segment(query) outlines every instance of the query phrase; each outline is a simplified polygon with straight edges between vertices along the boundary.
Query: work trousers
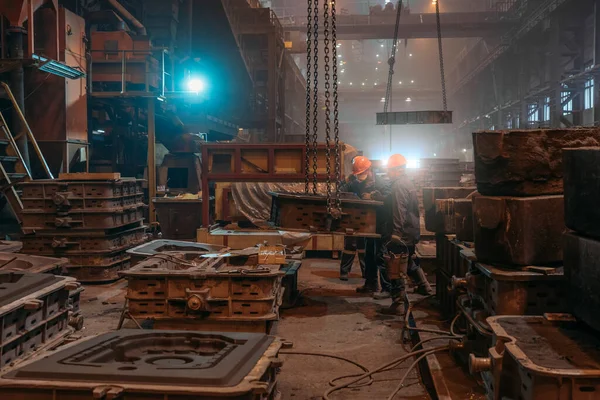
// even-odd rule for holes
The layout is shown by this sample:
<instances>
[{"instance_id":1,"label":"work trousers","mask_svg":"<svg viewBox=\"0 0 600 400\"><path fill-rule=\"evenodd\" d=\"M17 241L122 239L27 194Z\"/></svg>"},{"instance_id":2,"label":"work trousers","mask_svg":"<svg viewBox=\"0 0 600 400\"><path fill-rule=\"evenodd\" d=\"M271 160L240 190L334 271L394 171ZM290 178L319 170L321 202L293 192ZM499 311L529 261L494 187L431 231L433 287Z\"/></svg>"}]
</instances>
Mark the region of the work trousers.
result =
<instances>
[{"instance_id":1,"label":"work trousers","mask_svg":"<svg viewBox=\"0 0 600 400\"><path fill-rule=\"evenodd\" d=\"M340 275L348 275L352 268L356 253L358 254L359 263L362 277L364 278L366 266L365 262L366 252L366 239L363 237L346 236L344 240L344 248L341 259L340 268Z\"/></svg>"},{"instance_id":2,"label":"work trousers","mask_svg":"<svg viewBox=\"0 0 600 400\"><path fill-rule=\"evenodd\" d=\"M406 247L402 246L398 248L392 243L388 244L388 241L383 239L376 239L376 263L379 273L379 277L382 291L388 291L391 295L392 299L397 299L403 296L403 292L405 292L406 283L404 279L389 279L386 262L384 255L389 251L396 253L406 252ZM414 257L415 251L415 246L408 246L409 259L407 272L409 277L416 283L420 284L418 272L420 268L420 262L418 258Z\"/></svg>"}]
</instances>

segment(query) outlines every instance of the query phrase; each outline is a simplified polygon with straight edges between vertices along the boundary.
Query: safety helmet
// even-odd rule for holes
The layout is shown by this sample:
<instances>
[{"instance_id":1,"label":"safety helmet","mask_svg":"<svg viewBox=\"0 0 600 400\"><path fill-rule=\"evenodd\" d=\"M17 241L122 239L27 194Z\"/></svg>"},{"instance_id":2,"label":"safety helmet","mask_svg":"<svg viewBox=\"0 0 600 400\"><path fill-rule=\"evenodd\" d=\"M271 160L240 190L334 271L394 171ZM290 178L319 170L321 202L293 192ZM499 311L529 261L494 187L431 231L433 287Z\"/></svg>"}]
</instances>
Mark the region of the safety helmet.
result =
<instances>
[{"instance_id":1,"label":"safety helmet","mask_svg":"<svg viewBox=\"0 0 600 400\"><path fill-rule=\"evenodd\" d=\"M367 158L363 156L358 156L353 159L353 161L352 170L354 175L359 175L365 173L371 166L371 161Z\"/></svg>"},{"instance_id":2,"label":"safety helmet","mask_svg":"<svg viewBox=\"0 0 600 400\"><path fill-rule=\"evenodd\" d=\"M399 154L394 154L388 159L387 166L389 168L405 167L407 165L407 161L405 157L403 155Z\"/></svg>"}]
</instances>

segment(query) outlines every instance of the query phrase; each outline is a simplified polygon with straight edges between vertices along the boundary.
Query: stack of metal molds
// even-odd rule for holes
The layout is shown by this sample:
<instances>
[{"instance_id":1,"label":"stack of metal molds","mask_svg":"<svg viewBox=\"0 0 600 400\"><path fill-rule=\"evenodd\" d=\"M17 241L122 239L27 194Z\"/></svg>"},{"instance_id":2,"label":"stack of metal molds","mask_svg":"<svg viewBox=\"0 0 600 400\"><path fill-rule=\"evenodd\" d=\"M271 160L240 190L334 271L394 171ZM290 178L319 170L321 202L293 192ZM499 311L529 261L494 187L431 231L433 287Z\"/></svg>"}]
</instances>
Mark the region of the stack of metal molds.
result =
<instances>
[{"instance_id":1,"label":"stack of metal molds","mask_svg":"<svg viewBox=\"0 0 600 400\"><path fill-rule=\"evenodd\" d=\"M126 300L127 317L139 323L150 318L155 329L177 329L260 332L268 333L272 325L279 318L279 309L282 299L282 278L285 273L279 269L286 263L282 248L261 247L237 251L208 254L192 252L166 252L153 255L128 270L121 273L128 281Z\"/></svg>"},{"instance_id":2,"label":"stack of metal molds","mask_svg":"<svg viewBox=\"0 0 600 400\"><path fill-rule=\"evenodd\" d=\"M144 207L141 180L122 178L117 174L102 174L84 173L82 174L69 174L56 180L39 180L23 183L23 229L27 233L23 238L23 253L69 258L69 262L66 267L67 273L82 282L102 282L118 279L118 271L128 268L130 264L130 257L125 251L145 241L145 228L143 224L143 215Z\"/></svg>"},{"instance_id":3,"label":"stack of metal molds","mask_svg":"<svg viewBox=\"0 0 600 400\"><path fill-rule=\"evenodd\" d=\"M205 399L276 400L281 396L277 388L277 370L283 364L278 357L283 342L273 337L258 333L139 330L122 330L104 334L82 341L76 342L10 370L0 378L0 391L3 400L82 399L134 399L143 400L166 399L188 400Z\"/></svg>"},{"instance_id":4,"label":"stack of metal molds","mask_svg":"<svg viewBox=\"0 0 600 400\"><path fill-rule=\"evenodd\" d=\"M73 332L69 325L74 325L77 329L81 329L83 321L76 317L79 304L73 304L73 293L79 290L79 285L74 278L66 277L60 277L48 274L8 271L0 271L0 369L8 367L28 356L33 352L59 343L64 340L65 336ZM78 302L78 295L74 301Z\"/></svg>"}]
</instances>

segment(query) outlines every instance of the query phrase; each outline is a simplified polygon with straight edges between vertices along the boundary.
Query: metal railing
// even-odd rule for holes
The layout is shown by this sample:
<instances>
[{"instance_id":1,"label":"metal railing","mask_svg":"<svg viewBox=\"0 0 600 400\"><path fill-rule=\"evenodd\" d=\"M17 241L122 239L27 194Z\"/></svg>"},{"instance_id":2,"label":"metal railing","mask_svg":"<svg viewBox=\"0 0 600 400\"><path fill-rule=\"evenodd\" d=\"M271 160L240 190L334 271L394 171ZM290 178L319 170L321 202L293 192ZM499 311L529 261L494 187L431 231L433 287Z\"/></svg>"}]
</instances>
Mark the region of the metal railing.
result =
<instances>
[{"instance_id":1,"label":"metal railing","mask_svg":"<svg viewBox=\"0 0 600 400\"><path fill-rule=\"evenodd\" d=\"M167 49L137 50L90 50L91 56L88 69L88 74L90 81L89 93L103 92L124 95L148 94L163 97L169 92L174 91L173 64ZM97 90L100 86L101 90Z\"/></svg>"}]
</instances>

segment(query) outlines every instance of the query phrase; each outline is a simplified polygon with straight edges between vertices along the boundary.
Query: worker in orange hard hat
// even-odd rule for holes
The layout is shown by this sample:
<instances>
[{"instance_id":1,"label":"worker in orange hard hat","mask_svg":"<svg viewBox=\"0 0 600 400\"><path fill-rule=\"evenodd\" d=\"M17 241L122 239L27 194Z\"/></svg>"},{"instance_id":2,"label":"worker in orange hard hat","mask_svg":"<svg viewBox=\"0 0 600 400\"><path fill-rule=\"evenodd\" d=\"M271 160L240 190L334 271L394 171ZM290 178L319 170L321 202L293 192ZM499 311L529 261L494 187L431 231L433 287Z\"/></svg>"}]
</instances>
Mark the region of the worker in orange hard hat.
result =
<instances>
[{"instance_id":1,"label":"worker in orange hard hat","mask_svg":"<svg viewBox=\"0 0 600 400\"><path fill-rule=\"evenodd\" d=\"M362 237L350 236L346 236L344 243L344 248L341 259L340 266L340 280L347 281L357 252L362 275L366 280L364 286L358 288L356 292L363 293L374 293L377 289L377 273L375 255L375 244L373 240ZM352 174L340 185L340 191L347 192L351 192L362 198L370 198L370 194L377 190L378 184L376 177L371 168L372 164L370 160L363 156L357 156L353 159L352 168ZM367 247L370 250L367 255ZM368 263L366 258L369 258Z\"/></svg>"},{"instance_id":2,"label":"worker in orange hard hat","mask_svg":"<svg viewBox=\"0 0 600 400\"><path fill-rule=\"evenodd\" d=\"M408 255L408 274L416 285L418 293L426 295L432 294L432 289L415 255L415 248L420 239L420 219L417 192L413 184L406 174L407 161L405 157L399 154L394 154L389 158L387 166L390 183L390 189L384 201L384 209L387 214L383 219L383 224L379 229L382 238L376 241L377 255L377 264L380 271L380 277L382 284L382 292L373 297L378 298L391 297L393 301L391 306L387 311L394 313L398 312L406 296L404 279L388 280L386 262L384 256L390 252L397 254L403 253Z\"/></svg>"}]
</instances>

